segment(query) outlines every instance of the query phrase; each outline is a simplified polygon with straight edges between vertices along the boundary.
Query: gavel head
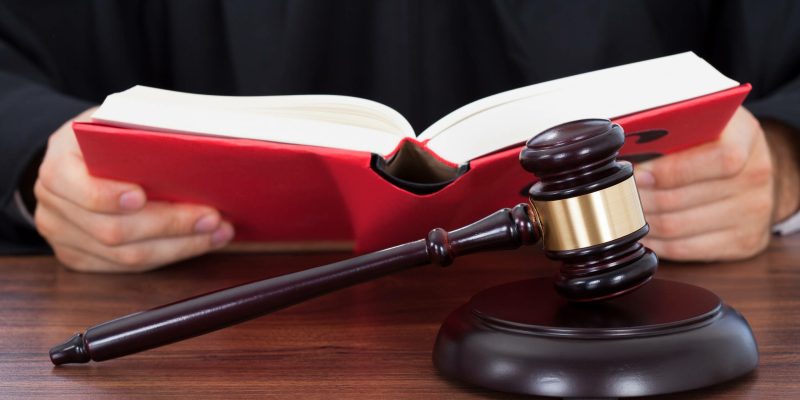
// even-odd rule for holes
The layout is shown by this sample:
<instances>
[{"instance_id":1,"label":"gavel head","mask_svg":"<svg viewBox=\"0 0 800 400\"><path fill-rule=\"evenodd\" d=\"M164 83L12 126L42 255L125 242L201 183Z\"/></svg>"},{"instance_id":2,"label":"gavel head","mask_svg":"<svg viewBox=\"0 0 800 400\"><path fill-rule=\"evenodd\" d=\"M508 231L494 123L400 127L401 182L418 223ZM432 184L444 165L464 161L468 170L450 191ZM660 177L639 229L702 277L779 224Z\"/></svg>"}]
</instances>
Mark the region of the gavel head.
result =
<instances>
[{"instance_id":1,"label":"gavel head","mask_svg":"<svg viewBox=\"0 0 800 400\"><path fill-rule=\"evenodd\" d=\"M603 119L584 119L550 128L528 141L520 156L522 166L540 179L530 190L531 219L539 222L547 257L563 262L555 281L556 291L571 301L592 301L610 298L632 291L646 283L654 274L658 264L657 255L637 242L650 231L644 218L630 163L615 160L624 142L624 132L620 126Z\"/></svg>"}]
</instances>

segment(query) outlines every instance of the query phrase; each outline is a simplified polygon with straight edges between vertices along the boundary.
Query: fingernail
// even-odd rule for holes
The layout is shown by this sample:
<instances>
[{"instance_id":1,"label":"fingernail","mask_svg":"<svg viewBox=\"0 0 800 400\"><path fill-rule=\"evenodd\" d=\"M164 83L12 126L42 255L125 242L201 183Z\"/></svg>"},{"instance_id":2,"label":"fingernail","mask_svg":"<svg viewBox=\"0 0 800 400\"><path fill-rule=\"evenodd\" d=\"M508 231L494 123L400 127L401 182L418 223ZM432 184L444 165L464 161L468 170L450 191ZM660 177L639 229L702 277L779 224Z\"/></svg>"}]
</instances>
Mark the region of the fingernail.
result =
<instances>
[{"instance_id":1,"label":"fingernail","mask_svg":"<svg viewBox=\"0 0 800 400\"><path fill-rule=\"evenodd\" d=\"M219 219L216 214L208 214L198 219L194 226L195 233L209 233L214 231L219 225Z\"/></svg>"},{"instance_id":2,"label":"fingernail","mask_svg":"<svg viewBox=\"0 0 800 400\"><path fill-rule=\"evenodd\" d=\"M144 206L146 199L143 192L135 190L122 193L119 198L119 203L120 207L124 210L137 210Z\"/></svg>"},{"instance_id":3,"label":"fingernail","mask_svg":"<svg viewBox=\"0 0 800 400\"><path fill-rule=\"evenodd\" d=\"M635 180L638 187L643 188L649 188L655 186L655 179L652 173L648 171L643 170L635 171Z\"/></svg>"},{"instance_id":4,"label":"fingernail","mask_svg":"<svg viewBox=\"0 0 800 400\"><path fill-rule=\"evenodd\" d=\"M234 232L232 226L228 224L222 224L212 235L211 240L212 246L217 247L222 246L233 238Z\"/></svg>"}]
</instances>

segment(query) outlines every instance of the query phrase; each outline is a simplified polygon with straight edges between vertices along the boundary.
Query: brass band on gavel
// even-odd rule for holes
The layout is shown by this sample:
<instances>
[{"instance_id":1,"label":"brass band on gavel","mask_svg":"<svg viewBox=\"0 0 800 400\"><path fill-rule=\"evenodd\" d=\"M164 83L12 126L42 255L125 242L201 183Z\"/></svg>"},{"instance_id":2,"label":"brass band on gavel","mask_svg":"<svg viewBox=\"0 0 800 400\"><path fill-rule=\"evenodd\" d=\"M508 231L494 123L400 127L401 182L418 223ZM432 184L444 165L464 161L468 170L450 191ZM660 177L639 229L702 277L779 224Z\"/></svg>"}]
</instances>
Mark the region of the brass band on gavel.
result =
<instances>
[{"instance_id":1,"label":"brass band on gavel","mask_svg":"<svg viewBox=\"0 0 800 400\"><path fill-rule=\"evenodd\" d=\"M552 251L572 250L602 244L623 237L640 229L646 224L633 176L617 184L601 190L575 197L558 200L546 201L530 199L532 207L530 211L532 219L540 221L545 249Z\"/></svg>"}]
</instances>

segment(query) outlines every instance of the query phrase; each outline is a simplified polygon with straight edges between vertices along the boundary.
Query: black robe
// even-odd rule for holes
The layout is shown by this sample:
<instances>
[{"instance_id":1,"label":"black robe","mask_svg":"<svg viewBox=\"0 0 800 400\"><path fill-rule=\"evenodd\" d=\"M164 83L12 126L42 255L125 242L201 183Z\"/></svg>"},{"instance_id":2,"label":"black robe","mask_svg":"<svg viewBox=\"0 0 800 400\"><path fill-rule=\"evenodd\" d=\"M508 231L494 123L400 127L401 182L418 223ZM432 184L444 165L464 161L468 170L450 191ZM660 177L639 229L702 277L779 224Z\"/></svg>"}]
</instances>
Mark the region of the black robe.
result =
<instances>
[{"instance_id":1,"label":"black robe","mask_svg":"<svg viewBox=\"0 0 800 400\"><path fill-rule=\"evenodd\" d=\"M501 91L574 74L690 50L703 57L731 78L754 85L746 105L757 117L778 119L800 130L800 1L638 1L439 1L433 0L295 1L201 0L192 1L126 0L66 1L8 0L0 3L0 240L0 254L47 251L45 244L22 218L12 198L18 188L28 189L48 135L77 113L102 101L107 94L140 84L197 93L239 95L269 95L319 93L350 95L376 100L400 111L419 131L447 113L471 101Z\"/></svg>"}]
</instances>

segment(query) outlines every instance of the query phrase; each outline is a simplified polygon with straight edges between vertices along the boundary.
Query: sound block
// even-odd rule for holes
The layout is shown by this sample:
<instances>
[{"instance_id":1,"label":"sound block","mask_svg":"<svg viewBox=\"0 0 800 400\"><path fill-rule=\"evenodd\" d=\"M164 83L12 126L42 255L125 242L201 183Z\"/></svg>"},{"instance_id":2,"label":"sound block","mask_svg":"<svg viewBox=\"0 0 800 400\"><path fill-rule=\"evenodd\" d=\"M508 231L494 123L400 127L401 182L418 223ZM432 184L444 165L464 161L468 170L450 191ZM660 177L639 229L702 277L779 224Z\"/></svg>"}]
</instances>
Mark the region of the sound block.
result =
<instances>
[{"instance_id":1,"label":"sound block","mask_svg":"<svg viewBox=\"0 0 800 400\"><path fill-rule=\"evenodd\" d=\"M655 279L632 293L612 300L594 303L569 303L554 292L551 278L538 278L494 287L477 294L466 304L450 315L441 327L433 353L434 364L445 376L499 391L555 397L623 397L652 395L684 391L712 385L744 375L758 366L758 351L751 329L744 318L710 291L684 283Z\"/></svg>"}]
</instances>

